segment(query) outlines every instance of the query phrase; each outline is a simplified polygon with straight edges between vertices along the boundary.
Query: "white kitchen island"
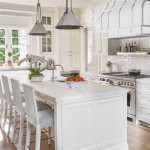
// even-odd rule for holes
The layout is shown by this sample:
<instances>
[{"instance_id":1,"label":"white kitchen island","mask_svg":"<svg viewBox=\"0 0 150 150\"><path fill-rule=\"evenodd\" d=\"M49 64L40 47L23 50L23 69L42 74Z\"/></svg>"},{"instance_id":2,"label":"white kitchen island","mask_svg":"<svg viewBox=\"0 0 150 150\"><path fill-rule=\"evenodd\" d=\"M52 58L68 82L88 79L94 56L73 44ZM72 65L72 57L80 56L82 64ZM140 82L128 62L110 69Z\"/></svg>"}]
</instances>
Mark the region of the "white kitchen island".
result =
<instances>
[{"instance_id":1,"label":"white kitchen island","mask_svg":"<svg viewBox=\"0 0 150 150\"><path fill-rule=\"evenodd\" d=\"M76 89L72 89L68 88L66 84L57 82L53 83L49 81L38 82L38 83L29 82L26 75L10 75L8 76L19 80L21 84L24 83L31 85L34 87L37 95L53 105L55 114L55 149L58 150L128 150L127 137L127 90L120 88L103 85L86 81L82 83L80 87Z\"/></svg>"}]
</instances>

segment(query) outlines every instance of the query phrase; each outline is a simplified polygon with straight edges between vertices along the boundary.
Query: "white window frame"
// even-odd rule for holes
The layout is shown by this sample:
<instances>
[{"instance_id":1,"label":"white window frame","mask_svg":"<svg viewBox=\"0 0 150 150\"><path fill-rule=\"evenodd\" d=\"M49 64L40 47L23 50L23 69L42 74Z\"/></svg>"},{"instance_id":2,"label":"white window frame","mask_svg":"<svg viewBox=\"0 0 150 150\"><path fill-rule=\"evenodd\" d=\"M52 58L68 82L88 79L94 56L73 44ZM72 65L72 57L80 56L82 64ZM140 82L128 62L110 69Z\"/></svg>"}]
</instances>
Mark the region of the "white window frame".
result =
<instances>
[{"instance_id":1,"label":"white window frame","mask_svg":"<svg viewBox=\"0 0 150 150\"><path fill-rule=\"evenodd\" d=\"M29 30L27 27L23 27L11 26L0 26L0 29L5 29L5 63L7 63L8 57L7 55L9 51L10 52L12 53L13 51L12 47L13 49L12 40L12 30L26 30L27 41L26 48L27 46L27 51L29 54L29 38L28 34ZM13 58L12 60L12 65L16 63L13 63ZM15 47L17 47L16 45ZM18 47L19 49L19 46Z\"/></svg>"}]
</instances>

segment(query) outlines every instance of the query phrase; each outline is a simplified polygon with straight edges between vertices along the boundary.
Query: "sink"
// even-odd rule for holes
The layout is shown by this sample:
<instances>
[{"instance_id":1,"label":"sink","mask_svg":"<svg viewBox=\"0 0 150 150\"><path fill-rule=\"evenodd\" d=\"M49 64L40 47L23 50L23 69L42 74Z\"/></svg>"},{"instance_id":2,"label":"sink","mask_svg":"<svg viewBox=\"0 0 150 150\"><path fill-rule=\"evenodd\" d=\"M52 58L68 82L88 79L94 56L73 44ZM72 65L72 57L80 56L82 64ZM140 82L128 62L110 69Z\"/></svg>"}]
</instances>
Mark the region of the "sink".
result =
<instances>
[{"instance_id":1,"label":"sink","mask_svg":"<svg viewBox=\"0 0 150 150\"><path fill-rule=\"evenodd\" d=\"M62 71L60 72L61 76L65 77L74 76L75 76L79 75L79 71Z\"/></svg>"},{"instance_id":2,"label":"sink","mask_svg":"<svg viewBox=\"0 0 150 150\"><path fill-rule=\"evenodd\" d=\"M61 83L65 82L65 80L55 80L56 82L60 82Z\"/></svg>"}]
</instances>

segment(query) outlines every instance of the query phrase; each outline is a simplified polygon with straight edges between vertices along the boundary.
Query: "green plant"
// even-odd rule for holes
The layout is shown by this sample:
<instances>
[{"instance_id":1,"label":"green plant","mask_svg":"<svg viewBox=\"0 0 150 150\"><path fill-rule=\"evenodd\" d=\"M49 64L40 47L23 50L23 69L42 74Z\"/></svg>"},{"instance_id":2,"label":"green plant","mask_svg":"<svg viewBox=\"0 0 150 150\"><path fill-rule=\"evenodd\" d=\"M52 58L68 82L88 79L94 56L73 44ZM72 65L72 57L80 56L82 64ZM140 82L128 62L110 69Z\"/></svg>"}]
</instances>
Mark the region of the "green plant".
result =
<instances>
[{"instance_id":1,"label":"green plant","mask_svg":"<svg viewBox=\"0 0 150 150\"><path fill-rule=\"evenodd\" d=\"M20 53L16 53L18 54L13 55L13 62L17 62L15 61L19 60L20 56Z\"/></svg>"},{"instance_id":2,"label":"green plant","mask_svg":"<svg viewBox=\"0 0 150 150\"><path fill-rule=\"evenodd\" d=\"M30 81L33 75L40 75L45 76L40 72L42 72L46 69L44 67L43 69L37 68L29 68L28 71L29 69L30 73L28 77Z\"/></svg>"},{"instance_id":3,"label":"green plant","mask_svg":"<svg viewBox=\"0 0 150 150\"><path fill-rule=\"evenodd\" d=\"M12 53L10 52L8 52L8 57L12 57Z\"/></svg>"},{"instance_id":4,"label":"green plant","mask_svg":"<svg viewBox=\"0 0 150 150\"><path fill-rule=\"evenodd\" d=\"M3 53L0 53L0 61L3 61L3 57L4 57Z\"/></svg>"}]
</instances>

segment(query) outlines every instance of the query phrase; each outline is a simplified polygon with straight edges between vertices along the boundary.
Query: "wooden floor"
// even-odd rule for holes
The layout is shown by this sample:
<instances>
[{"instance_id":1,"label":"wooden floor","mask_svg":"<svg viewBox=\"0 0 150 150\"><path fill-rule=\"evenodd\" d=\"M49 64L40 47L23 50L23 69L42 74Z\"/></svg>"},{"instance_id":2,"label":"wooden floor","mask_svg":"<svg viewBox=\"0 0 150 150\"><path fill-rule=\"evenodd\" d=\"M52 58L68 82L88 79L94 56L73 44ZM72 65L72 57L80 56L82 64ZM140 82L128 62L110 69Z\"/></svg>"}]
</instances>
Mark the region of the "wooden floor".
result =
<instances>
[{"instance_id":1,"label":"wooden floor","mask_svg":"<svg viewBox=\"0 0 150 150\"><path fill-rule=\"evenodd\" d=\"M150 150L150 128L146 127L142 125L136 125L133 123L128 121L128 138L129 150ZM16 150L16 149L15 145L11 144L10 139L6 136L4 131L0 128L0 150ZM41 150L54 150L54 142L50 145L47 144L47 140L43 140L41 144ZM30 149L33 150L34 150L34 143L32 143ZM35 135L32 135L32 136L31 140L34 141L35 137ZM42 138L44 138L47 136L44 134L42 134ZM25 145L25 138L24 136L23 145ZM34 133L34 128L32 132L33 133ZM24 149L24 148L25 147L21 148Z\"/></svg>"},{"instance_id":2,"label":"wooden floor","mask_svg":"<svg viewBox=\"0 0 150 150\"><path fill-rule=\"evenodd\" d=\"M147 127L142 125L135 125L134 123L130 122L128 122L128 138L129 150L150 150L150 128Z\"/></svg>"}]
</instances>

